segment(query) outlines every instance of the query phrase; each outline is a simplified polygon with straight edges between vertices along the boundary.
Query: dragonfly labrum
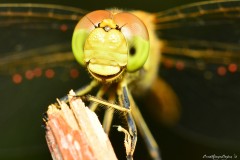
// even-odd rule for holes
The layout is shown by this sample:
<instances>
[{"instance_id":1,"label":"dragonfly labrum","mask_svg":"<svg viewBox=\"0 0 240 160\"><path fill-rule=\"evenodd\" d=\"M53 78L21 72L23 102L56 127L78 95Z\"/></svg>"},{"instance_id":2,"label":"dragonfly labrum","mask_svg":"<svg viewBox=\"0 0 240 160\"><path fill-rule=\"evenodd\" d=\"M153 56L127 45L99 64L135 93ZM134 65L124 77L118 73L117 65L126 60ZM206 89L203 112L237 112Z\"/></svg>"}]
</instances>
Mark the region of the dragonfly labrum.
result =
<instances>
[{"instance_id":1,"label":"dragonfly labrum","mask_svg":"<svg viewBox=\"0 0 240 160\"><path fill-rule=\"evenodd\" d=\"M156 149L158 143L163 159L198 159L208 153L218 154L239 153L240 139L239 135L240 129L237 123L239 110L237 106L239 102L239 50L239 20L240 4L239 0L218 0L193 3L157 12L150 12L134 10L109 9L96 7L94 12L88 11L83 7L71 7L58 5L36 4L0 4L1 49L0 62L1 85L2 91L0 124L3 129L1 136L0 156L4 158L35 157L43 152L49 158L47 149L41 128L41 114L46 110L45 106L55 101L55 97L62 97L71 89L80 89L91 108L96 108L97 113L106 110L98 108L97 104L108 106L103 123L104 127L113 141L113 145L120 159L125 158L123 142L123 138L114 138L120 135L112 126L123 122L123 127L129 129L125 116L129 114L131 120L136 123L138 140L134 157L138 159L150 159L151 153L147 155L147 147L141 145L142 141L151 142L148 146ZM131 109L127 112L120 109L110 109L116 106L125 106L129 101ZM192 153L185 152L185 149L192 149ZM178 157L174 152L183 154ZM145 129L147 123L149 130Z\"/></svg>"}]
</instances>

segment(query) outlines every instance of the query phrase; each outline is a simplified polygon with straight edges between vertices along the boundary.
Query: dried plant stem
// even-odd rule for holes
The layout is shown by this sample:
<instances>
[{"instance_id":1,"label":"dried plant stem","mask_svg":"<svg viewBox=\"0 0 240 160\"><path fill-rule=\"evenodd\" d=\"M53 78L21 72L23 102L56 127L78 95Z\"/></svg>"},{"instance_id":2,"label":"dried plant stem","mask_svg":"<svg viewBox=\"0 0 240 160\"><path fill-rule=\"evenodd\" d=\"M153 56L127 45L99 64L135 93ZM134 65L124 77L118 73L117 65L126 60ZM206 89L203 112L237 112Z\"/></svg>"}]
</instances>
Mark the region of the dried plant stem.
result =
<instances>
[{"instance_id":1,"label":"dried plant stem","mask_svg":"<svg viewBox=\"0 0 240 160\"><path fill-rule=\"evenodd\" d=\"M103 130L102 126L97 117L95 113L89 110L84 104L80 98L73 97L76 93L70 92L69 100L70 108L65 102L59 102L59 106L57 105L50 105L47 112L48 117L46 121L46 137L47 143L53 159L60 160L64 159L69 160L93 160L91 159L107 160L111 159L112 160L117 159L111 144L108 137Z\"/></svg>"}]
</instances>

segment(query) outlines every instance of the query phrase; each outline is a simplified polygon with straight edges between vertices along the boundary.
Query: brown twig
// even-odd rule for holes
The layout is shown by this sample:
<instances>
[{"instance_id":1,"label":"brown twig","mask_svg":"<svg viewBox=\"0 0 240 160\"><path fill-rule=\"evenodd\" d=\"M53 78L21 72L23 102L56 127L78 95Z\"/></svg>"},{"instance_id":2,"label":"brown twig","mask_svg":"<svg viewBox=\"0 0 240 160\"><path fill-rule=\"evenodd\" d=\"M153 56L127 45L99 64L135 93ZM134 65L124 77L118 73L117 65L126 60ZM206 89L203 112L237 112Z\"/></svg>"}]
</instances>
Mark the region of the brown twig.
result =
<instances>
[{"instance_id":1,"label":"brown twig","mask_svg":"<svg viewBox=\"0 0 240 160\"><path fill-rule=\"evenodd\" d=\"M48 117L46 121L46 137L47 143L53 159L60 160L64 159L69 160L93 160L91 159L107 160L111 159L112 160L117 159L111 144L108 137L103 130L102 126L97 117L95 113L89 110L84 104L80 98L74 98L75 93L70 92L69 100L70 108L65 102L59 102L59 106L55 105L50 105L47 112Z\"/></svg>"}]
</instances>

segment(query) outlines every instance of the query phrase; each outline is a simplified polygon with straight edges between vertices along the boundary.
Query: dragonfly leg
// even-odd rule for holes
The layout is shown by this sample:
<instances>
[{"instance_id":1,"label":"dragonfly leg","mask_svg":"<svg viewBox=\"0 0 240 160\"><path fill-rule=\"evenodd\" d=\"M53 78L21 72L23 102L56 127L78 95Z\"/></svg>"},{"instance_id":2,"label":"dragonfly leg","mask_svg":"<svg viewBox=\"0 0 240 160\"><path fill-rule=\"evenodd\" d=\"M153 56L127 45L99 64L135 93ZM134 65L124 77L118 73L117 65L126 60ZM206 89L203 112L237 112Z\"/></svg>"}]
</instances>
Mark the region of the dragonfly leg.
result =
<instances>
[{"instance_id":1,"label":"dragonfly leg","mask_svg":"<svg viewBox=\"0 0 240 160\"><path fill-rule=\"evenodd\" d=\"M98 91L96 95L96 99L97 98L101 99L106 92L108 88L108 86L102 86ZM95 111L97 109L98 105L98 103L91 103L89 106L89 107L91 111Z\"/></svg>"},{"instance_id":2,"label":"dragonfly leg","mask_svg":"<svg viewBox=\"0 0 240 160\"><path fill-rule=\"evenodd\" d=\"M121 132L123 132L125 134L124 143L126 150L127 156L127 160L133 160L133 155L131 155L130 156L129 151L131 151L131 144L132 140L131 136L127 130L120 126L116 126L118 131Z\"/></svg>"},{"instance_id":3,"label":"dragonfly leg","mask_svg":"<svg viewBox=\"0 0 240 160\"><path fill-rule=\"evenodd\" d=\"M126 130L120 130L122 129L118 130L121 131L125 133L125 138L124 142L127 154L127 160L132 160L133 158L133 153L134 153L137 141L137 131L135 123L133 118L131 112L128 112L126 116L129 130L129 131L128 135ZM127 87L125 86L123 86L121 90L123 91L119 92L118 91L118 95L120 100L121 105L125 108L130 110L131 108L131 107L128 94Z\"/></svg>"},{"instance_id":4,"label":"dragonfly leg","mask_svg":"<svg viewBox=\"0 0 240 160\"><path fill-rule=\"evenodd\" d=\"M127 154L127 160L129 160L133 159L133 153L134 153L137 141L137 131L136 126L131 113L128 113L127 116L127 120L129 129L129 133L131 136L131 146L128 153Z\"/></svg>"},{"instance_id":5,"label":"dragonfly leg","mask_svg":"<svg viewBox=\"0 0 240 160\"><path fill-rule=\"evenodd\" d=\"M135 103L131 94L129 96L131 104L132 113L137 126L146 144L151 157L155 160L161 160L161 157L159 148L147 125L140 111Z\"/></svg>"},{"instance_id":6,"label":"dragonfly leg","mask_svg":"<svg viewBox=\"0 0 240 160\"><path fill-rule=\"evenodd\" d=\"M95 80L91 81L90 83L83 87L75 91L76 95L79 96L86 94L92 90L92 89L98 85L98 82ZM60 97L60 101L68 102L68 95L65 96L61 98Z\"/></svg>"},{"instance_id":7,"label":"dragonfly leg","mask_svg":"<svg viewBox=\"0 0 240 160\"><path fill-rule=\"evenodd\" d=\"M108 135L109 133L111 126L114 113L114 110L112 109L107 109L105 112L103 122L103 126L104 130ZM114 102L116 97L114 96L116 95L111 94L108 101L111 103L112 103Z\"/></svg>"},{"instance_id":8,"label":"dragonfly leg","mask_svg":"<svg viewBox=\"0 0 240 160\"><path fill-rule=\"evenodd\" d=\"M112 108L123 112L130 112L130 109L125 108L117 104L111 103L102 99L100 99L100 98L89 95L85 95L83 96L79 96L83 101L87 101L91 102L96 103L99 105L104 106L108 108Z\"/></svg>"},{"instance_id":9,"label":"dragonfly leg","mask_svg":"<svg viewBox=\"0 0 240 160\"><path fill-rule=\"evenodd\" d=\"M110 128L111 125L114 112L114 110L110 108L105 111L104 119L103 120L103 128L106 133L109 134ZM106 92L109 87L105 85L101 87L98 91L96 95L96 98L101 99ZM90 110L95 111L97 108L99 104L97 103L92 102L89 106ZM111 103L113 103L115 99L115 96L113 95L111 96L110 97L108 101Z\"/></svg>"},{"instance_id":10,"label":"dragonfly leg","mask_svg":"<svg viewBox=\"0 0 240 160\"><path fill-rule=\"evenodd\" d=\"M114 113L114 110L110 109L107 109L105 112L103 122L102 126L103 124L103 128L106 133L106 134L110 134L109 133L111 126L112 121Z\"/></svg>"}]
</instances>

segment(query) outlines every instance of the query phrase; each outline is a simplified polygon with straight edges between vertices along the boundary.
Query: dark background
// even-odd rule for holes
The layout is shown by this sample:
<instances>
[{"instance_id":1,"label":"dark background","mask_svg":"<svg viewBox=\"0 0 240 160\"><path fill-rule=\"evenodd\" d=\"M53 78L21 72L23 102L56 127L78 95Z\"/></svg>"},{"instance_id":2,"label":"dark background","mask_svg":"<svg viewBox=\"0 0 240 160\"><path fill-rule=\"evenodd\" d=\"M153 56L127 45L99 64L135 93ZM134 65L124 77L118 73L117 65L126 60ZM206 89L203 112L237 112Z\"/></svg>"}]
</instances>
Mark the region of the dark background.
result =
<instances>
[{"instance_id":1,"label":"dark background","mask_svg":"<svg viewBox=\"0 0 240 160\"><path fill-rule=\"evenodd\" d=\"M234 154L240 156L239 146L240 142L239 134L239 119L233 119L239 110L235 108L230 108L233 112L224 112L226 108L209 108L205 107L204 109L208 115L201 113L198 114L198 107L203 107L209 105L208 98L215 98L217 102L220 97L212 97L209 95L198 97L197 91L204 95L208 87L203 88L200 84L208 84L203 86L210 86L219 82L221 84L223 80L218 78L212 82L207 82L198 75L197 71L185 72L180 73L176 71L167 72L165 69L162 74L169 82L183 100L183 103L194 104L194 108L186 108L185 116L179 125L172 128L163 125L154 118L147 109L140 105L142 112L154 135L161 149L163 160L173 160L177 159L188 160L193 160L201 159L205 155L228 155L233 156ZM79 79L63 78L59 78L67 71L61 68L56 68L56 77L50 80L43 77L29 81L25 79L22 84L18 85L12 84L10 76L0 76L0 83L0 108L0 125L1 129L0 134L0 159L51 159L44 137L44 130L41 126L42 122L42 115L46 110L48 105L55 101L55 98L60 97L67 94L70 89L76 89L87 83L88 79L88 75L82 68ZM116 7L124 9L137 9L152 12L156 12L196 1L191 0L177 1L172 0L166 1L153 0L149 1L145 0L116 0L60 1L45 1L41 0L37 1L11 1L1 1L1 3L39 3L58 4L72 6L88 10L92 10ZM29 31L22 44L28 44L30 49L39 45L33 41L31 43L31 38L40 38L39 47L43 44L55 40L54 33L45 39L44 36L49 35L39 32ZM121 146L123 145L123 135L119 136L118 132L113 130L110 136L119 159L124 159L125 151ZM139 137L135 155L135 159L149 159L146 149L141 138ZM2 34L0 49L2 50L1 55L8 49L5 43L18 38L19 33L12 28L7 29L12 33L16 32L16 36L9 37L3 38L4 31ZM233 97L235 101L239 94L237 87L240 86L238 82L229 85L232 81L227 81L230 79L225 79L224 86L226 88L234 89ZM195 85L195 90L185 91L178 85L190 84ZM206 126L209 117L213 117L217 122L214 128ZM204 119L204 123L194 121L196 117L188 116L193 113ZM66 35L60 35L60 38L66 38L66 40L71 38L71 31ZM229 101L237 106L239 102L230 100L223 102L227 107ZM176 83L176 79L171 76L181 77L181 83ZM193 96L193 100L188 100L189 95ZM139 105L145 103L138 99ZM214 91L223 90L225 88L218 88ZM199 125L199 130L196 130L196 125ZM194 102L195 99L203 103ZM223 121L230 118L232 121ZM64 40L58 39L59 43ZM186 119L188 123L184 123ZM223 93L222 97L226 96ZM235 79L239 78L237 75Z\"/></svg>"}]
</instances>

